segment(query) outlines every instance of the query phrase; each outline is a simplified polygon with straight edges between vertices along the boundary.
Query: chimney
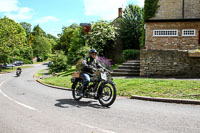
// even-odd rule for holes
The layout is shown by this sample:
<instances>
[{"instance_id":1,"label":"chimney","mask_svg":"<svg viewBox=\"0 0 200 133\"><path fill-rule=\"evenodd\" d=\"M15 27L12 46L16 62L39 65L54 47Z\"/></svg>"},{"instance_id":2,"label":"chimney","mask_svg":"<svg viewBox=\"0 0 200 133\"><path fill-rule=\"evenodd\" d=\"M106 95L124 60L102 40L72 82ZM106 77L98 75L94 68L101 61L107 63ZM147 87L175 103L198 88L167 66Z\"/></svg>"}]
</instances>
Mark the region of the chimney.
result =
<instances>
[{"instance_id":1,"label":"chimney","mask_svg":"<svg viewBox=\"0 0 200 133\"><path fill-rule=\"evenodd\" d=\"M122 16L122 8L118 8L118 18L121 18Z\"/></svg>"}]
</instances>

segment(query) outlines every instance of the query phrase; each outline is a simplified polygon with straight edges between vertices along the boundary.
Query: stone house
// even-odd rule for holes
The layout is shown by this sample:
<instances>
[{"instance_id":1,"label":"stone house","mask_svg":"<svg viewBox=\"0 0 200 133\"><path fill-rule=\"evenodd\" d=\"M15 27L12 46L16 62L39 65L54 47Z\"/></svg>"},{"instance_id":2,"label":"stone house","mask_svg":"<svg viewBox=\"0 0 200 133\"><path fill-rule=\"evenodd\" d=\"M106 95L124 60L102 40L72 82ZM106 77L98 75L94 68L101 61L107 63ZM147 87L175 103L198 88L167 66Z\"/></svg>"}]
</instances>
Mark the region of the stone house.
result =
<instances>
[{"instance_id":1,"label":"stone house","mask_svg":"<svg viewBox=\"0 0 200 133\"><path fill-rule=\"evenodd\" d=\"M200 0L159 0L158 4L159 6L155 15L156 16L146 20L145 26L146 30L145 45L145 49L141 50L140 61L140 76L145 76L168 77L200 77L200 58L198 54L193 56L190 54L191 50L200 49Z\"/></svg>"}]
</instances>

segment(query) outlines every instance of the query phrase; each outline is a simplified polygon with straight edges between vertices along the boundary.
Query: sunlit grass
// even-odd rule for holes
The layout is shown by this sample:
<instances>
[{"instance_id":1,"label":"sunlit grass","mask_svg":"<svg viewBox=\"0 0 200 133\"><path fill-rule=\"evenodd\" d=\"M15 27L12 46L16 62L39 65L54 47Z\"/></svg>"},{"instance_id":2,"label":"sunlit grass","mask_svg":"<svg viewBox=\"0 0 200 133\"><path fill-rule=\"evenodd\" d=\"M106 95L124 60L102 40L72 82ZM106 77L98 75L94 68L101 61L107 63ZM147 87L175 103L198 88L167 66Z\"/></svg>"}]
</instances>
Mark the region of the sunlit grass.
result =
<instances>
[{"instance_id":1,"label":"sunlit grass","mask_svg":"<svg viewBox=\"0 0 200 133\"><path fill-rule=\"evenodd\" d=\"M59 76L55 76L53 77L42 79L39 80L47 84L58 86L62 87L71 88L72 83L71 82L71 76L64 76L66 77Z\"/></svg>"},{"instance_id":2,"label":"sunlit grass","mask_svg":"<svg viewBox=\"0 0 200 133\"><path fill-rule=\"evenodd\" d=\"M200 81L184 80L170 80L150 79L144 79L140 78L136 79L132 78L134 79L114 79L114 81L116 84L118 92L119 95L128 96L134 95L145 96L156 97L175 98L181 98L186 99L184 98L195 99L200 99Z\"/></svg>"}]
</instances>

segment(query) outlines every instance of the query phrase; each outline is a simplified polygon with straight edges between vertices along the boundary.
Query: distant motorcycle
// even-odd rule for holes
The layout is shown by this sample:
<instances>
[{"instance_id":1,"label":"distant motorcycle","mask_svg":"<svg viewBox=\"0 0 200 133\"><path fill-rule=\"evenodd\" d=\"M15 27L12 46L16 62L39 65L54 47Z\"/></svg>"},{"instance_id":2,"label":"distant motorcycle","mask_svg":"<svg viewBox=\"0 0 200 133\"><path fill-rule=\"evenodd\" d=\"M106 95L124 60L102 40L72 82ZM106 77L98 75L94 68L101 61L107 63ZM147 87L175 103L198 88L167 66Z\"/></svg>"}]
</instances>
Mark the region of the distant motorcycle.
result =
<instances>
[{"instance_id":1,"label":"distant motorcycle","mask_svg":"<svg viewBox=\"0 0 200 133\"><path fill-rule=\"evenodd\" d=\"M16 72L16 76L19 77L21 73L22 70L21 69L17 69Z\"/></svg>"},{"instance_id":2,"label":"distant motorcycle","mask_svg":"<svg viewBox=\"0 0 200 133\"><path fill-rule=\"evenodd\" d=\"M71 78L72 86L72 94L74 99L78 101L83 97L86 98L92 98L98 100L99 100L100 104L103 106L107 107L113 104L116 98L117 94L116 86L115 85L113 81L109 70L105 69L97 69L94 75L89 75L91 76L91 80L84 93L84 96L80 96L81 91L82 93L83 85L83 79L79 76L74 76Z\"/></svg>"}]
</instances>

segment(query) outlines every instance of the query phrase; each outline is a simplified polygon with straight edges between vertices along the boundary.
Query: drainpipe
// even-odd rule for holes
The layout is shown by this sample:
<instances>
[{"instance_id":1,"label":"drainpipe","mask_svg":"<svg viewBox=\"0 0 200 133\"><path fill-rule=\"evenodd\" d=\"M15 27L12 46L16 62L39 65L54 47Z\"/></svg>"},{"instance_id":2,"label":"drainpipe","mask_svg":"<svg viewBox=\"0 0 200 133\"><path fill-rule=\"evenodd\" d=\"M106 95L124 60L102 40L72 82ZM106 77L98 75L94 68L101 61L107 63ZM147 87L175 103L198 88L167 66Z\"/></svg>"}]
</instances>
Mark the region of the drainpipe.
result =
<instances>
[{"instance_id":1,"label":"drainpipe","mask_svg":"<svg viewBox=\"0 0 200 133\"><path fill-rule=\"evenodd\" d=\"M200 43L200 30L199 32L199 45Z\"/></svg>"},{"instance_id":2,"label":"drainpipe","mask_svg":"<svg viewBox=\"0 0 200 133\"><path fill-rule=\"evenodd\" d=\"M184 9L185 4L184 6L184 0L182 2L182 16L183 20L185 17L184 12L185 12Z\"/></svg>"}]
</instances>

